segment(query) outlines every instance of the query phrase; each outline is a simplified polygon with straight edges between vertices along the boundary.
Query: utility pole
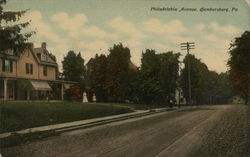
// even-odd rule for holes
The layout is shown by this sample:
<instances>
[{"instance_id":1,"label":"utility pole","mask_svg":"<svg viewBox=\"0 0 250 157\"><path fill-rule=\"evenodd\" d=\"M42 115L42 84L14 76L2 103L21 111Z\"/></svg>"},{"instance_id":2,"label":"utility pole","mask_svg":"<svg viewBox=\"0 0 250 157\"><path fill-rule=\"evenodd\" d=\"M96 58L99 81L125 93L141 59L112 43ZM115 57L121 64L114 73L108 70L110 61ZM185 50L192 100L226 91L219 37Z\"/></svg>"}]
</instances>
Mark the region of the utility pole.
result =
<instances>
[{"instance_id":1,"label":"utility pole","mask_svg":"<svg viewBox=\"0 0 250 157\"><path fill-rule=\"evenodd\" d=\"M188 103L191 104L192 102L191 86L191 80L190 67L190 63L189 50L191 49L195 49L195 42L185 42L187 43L182 43L180 44L181 48L181 50L185 50L187 51L188 59L187 57L188 67L188 82L189 90L188 95L189 93L189 98Z\"/></svg>"}]
</instances>

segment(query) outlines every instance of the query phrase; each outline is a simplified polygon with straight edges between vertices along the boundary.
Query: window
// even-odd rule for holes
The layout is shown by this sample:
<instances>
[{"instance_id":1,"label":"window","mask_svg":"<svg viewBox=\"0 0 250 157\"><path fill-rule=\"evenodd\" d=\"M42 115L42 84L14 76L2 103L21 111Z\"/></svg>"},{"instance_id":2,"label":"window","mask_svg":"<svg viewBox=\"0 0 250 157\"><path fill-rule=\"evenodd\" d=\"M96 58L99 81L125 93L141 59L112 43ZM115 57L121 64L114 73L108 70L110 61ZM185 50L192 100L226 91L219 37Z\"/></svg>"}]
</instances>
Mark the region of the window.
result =
<instances>
[{"instance_id":1,"label":"window","mask_svg":"<svg viewBox=\"0 0 250 157\"><path fill-rule=\"evenodd\" d=\"M46 76L47 76L47 66L43 66L43 75Z\"/></svg>"},{"instance_id":2,"label":"window","mask_svg":"<svg viewBox=\"0 0 250 157\"><path fill-rule=\"evenodd\" d=\"M5 59L1 60L3 61L2 64L3 64L2 67L2 71L5 72L12 72L13 70L13 61L11 60Z\"/></svg>"},{"instance_id":3,"label":"window","mask_svg":"<svg viewBox=\"0 0 250 157\"><path fill-rule=\"evenodd\" d=\"M27 63L26 64L26 74L33 74L33 64Z\"/></svg>"}]
</instances>

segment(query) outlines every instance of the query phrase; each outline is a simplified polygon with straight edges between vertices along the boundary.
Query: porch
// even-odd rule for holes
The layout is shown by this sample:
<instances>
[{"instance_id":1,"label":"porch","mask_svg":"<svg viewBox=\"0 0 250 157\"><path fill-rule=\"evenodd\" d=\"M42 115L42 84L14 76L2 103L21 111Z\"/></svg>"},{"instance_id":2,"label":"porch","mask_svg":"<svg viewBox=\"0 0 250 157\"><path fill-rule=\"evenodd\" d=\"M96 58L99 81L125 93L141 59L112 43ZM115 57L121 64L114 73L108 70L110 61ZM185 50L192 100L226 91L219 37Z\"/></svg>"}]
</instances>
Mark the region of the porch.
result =
<instances>
[{"instance_id":1,"label":"porch","mask_svg":"<svg viewBox=\"0 0 250 157\"><path fill-rule=\"evenodd\" d=\"M10 101L11 100L60 100L64 100L65 89L70 85L62 81L55 81L35 80L28 79L14 78L0 78L0 100Z\"/></svg>"}]
</instances>

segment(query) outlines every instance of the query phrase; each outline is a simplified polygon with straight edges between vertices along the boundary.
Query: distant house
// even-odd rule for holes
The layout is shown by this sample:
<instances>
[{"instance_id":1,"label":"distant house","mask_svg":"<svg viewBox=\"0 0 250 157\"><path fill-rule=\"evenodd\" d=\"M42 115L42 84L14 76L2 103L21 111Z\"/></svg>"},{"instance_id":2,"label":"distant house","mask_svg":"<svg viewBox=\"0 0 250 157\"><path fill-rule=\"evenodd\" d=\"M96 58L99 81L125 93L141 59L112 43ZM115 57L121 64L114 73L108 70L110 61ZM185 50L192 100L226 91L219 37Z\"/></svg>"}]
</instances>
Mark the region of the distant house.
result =
<instances>
[{"instance_id":1,"label":"distant house","mask_svg":"<svg viewBox=\"0 0 250 157\"><path fill-rule=\"evenodd\" d=\"M9 50L10 51L0 52L0 100L36 100L57 99L64 100L64 92L66 85L72 84L75 82L66 81L58 79L58 66L56 62L56 58L47 50L46 43L42 43L40 48L36 48L26 49L22 55L18 57L14 55L13 51Z\"/></svg>"},{"instance_id":2,"label":"distant house","mask_svg":"<svg viewBox=\"0 0 250 157\"><path fill-rule=\"evenodd\" d=\"M175 94L175 98L176 104L186 104L187 103L185 98L184 95L182 88L178 87L176 90Z\"/></svg>"},{"instance_id":3,"label":"distant house","mask_svg":"<svg viewBox=\"0 0 250 157\"><path fill-rule=\"evenodd\" d=\"M233 104L244 104L245 102L245 100L239 96L233 96L230 100L229 102Z\"/></svg>"}]
</instances>

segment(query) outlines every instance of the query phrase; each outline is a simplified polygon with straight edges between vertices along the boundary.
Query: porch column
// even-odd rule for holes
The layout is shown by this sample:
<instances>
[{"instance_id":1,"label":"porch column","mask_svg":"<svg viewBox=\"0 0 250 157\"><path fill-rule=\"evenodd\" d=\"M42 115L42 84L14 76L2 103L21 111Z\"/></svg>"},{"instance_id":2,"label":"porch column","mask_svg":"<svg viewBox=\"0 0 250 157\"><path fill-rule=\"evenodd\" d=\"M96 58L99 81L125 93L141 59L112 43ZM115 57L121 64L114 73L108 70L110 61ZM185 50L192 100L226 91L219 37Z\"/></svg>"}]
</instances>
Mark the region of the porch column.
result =
<instances>
[{"instance_id":1,"label":"porch column","mask_svg":"<svg viewBox=\"0 0 250 157\"><path fill-rule=\"evenodd\" d=\"M64 86L62 82L61 87L61 100L64 100Z\"/></svg>"},{"instance_id":2,"label":"porch column","mask_svg":"<svg viewBox=\"0 0 250 157\"><path fill-rule=\"evenodd\" d=\"M27 100L30 100L30 90L27 90Z\"/></svg>"},{"instance_id":3,"label":"porch column","mask_svg":"<svg viewBox=\"0 0 250 157\"><path fill-rule=\"evenodd\" d=\"M8 79L4 79L4 100L8 100L8 96L7 95L8 91L7 86Z\"/></svg>"},{"instance_id":4,"label":"porch column","mask_svg":"<svg viewBox=\"0 0 250 157\"><path fill-rule=\"evenodd\" d=\"M16 89L16 86L14 81L12 88L13 88L13 100L16 100L16 91L15 93Z\"/></svg>"}]
</instances>

